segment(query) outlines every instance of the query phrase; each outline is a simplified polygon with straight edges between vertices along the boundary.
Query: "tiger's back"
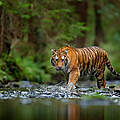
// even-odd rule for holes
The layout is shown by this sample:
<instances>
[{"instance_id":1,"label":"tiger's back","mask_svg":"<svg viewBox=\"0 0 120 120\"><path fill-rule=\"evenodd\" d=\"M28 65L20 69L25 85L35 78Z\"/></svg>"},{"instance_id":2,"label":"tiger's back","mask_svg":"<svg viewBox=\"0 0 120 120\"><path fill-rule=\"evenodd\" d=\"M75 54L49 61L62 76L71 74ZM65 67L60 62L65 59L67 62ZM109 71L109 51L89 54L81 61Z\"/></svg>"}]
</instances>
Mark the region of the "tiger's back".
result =
<instances>
[{"instance_id":1,"label":"tiger's back","mask_svg":"<svg viewBox=\"0 0 120 120\"><path fill-rule=\"evenodd\" d=\"M93 74L97 73L97 71L103 70L105 69L105 65L108 57L107 58L107 54L103 49L96 47L89 47L87 48L76 48L76 52L78 52L79 66L80 70L80 74L81 76L84 75L89 74Z\"/></svg>"},{"instance_id":2,"label":"tiger's back","mask_svg":"<svg viewBox=\"0 0 120 120\"><path fill-rule=\"evenodd\" d=\"M115 75L120 76L118 75L120 74L116 73L111 64L107 54L106 51L98 47L79 48L75 48L68 46L61 48L53 52L53 53L51 61L52 65L57 69L58 68L62 68L59 70L62 70L67 73L69 74L69 78L68 85L71 89L72 88L75 86L76 82L77 81L79 76L81 76L85 75L90 74L94 75L97 79L97 84L98 88L105 88L106 84L106 80L105 82L104 77L105 66L107 65L108 69Z\"/></svg>"}]
</instances>

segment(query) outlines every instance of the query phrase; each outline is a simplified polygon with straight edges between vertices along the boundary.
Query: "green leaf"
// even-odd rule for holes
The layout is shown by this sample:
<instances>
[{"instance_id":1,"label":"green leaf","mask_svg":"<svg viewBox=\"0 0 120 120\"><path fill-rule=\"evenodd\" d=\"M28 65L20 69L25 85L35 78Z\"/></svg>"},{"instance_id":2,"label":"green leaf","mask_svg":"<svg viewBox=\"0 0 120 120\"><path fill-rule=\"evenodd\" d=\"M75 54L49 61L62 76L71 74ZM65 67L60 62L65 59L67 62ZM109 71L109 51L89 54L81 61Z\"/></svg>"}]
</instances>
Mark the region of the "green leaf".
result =
<instances>
[{"instance_id":1,"label":"green leaf","mask_svg":"<svg viewBox=\"0 0 120 120\"><path fill-rule=\"evenodd\" d=\"M24 14L20 16L25 19L30 19L30 15L25 14L27 15Z\"/></svg>"},{"instance_id":2,"label":"green leaf","mask_svg":"<svg viewBox=\"0 0 120 120\"><path fill-rule=\"evenodd\" d=\"M76 0L79 2L83 2L85 0Z\"/></svg>"},{"instance_id":3,"label":"green leaf","mask_svg":"<svg viewBox=\"0 0 120 120\"><path fill-rule=\"evenodd\" d=\"M1 2L0 0L0 6L4 5L3 4L2 0Z\"/></svg>"}]
</instances>

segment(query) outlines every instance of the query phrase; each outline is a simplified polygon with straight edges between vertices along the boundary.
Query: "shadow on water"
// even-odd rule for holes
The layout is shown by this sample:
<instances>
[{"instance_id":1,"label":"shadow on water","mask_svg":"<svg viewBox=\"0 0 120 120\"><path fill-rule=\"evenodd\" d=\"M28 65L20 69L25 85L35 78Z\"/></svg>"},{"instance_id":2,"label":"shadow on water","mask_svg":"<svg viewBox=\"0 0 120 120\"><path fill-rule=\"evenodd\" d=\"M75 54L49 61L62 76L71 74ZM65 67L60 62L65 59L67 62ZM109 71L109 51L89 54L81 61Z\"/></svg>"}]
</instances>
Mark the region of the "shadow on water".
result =
<instances>
[{"instance_id":1,"label":"shadow on water","mask_svg":"<svg viewBox=\"0 0 120 120\"><path fill-rule=\"evenodd\" d=\"M118 105L111 104L107 101L101 100L90 100L82 99L84 100L76 99L58 99L60 100L49 98L41 98L37 99L33 98L27 98L25 99L21 98L23 99L4 100L0 100L0 120L42 120L119 120L120 118L120 106Z\"/></svg>"}]
</instances>

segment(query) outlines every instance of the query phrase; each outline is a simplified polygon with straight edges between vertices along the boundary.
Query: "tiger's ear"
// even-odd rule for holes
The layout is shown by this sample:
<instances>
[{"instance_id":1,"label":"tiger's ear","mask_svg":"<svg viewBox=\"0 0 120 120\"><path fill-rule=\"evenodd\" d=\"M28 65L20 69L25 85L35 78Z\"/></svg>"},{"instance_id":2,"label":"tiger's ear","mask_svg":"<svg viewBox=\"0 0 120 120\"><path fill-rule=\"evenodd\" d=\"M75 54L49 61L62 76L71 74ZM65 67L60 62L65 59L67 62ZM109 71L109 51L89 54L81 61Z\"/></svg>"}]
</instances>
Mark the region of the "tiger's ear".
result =
<instances>
[{"instance_id":1,"label":"tiger's ear","mask_svg":"<svg viewBox=\"0 0 120 120\"><path fill-rule=\"evenodd\" d=\"M52 55L57 51L55 49L51 49Z\"/></svg>"},{"instance_id":2,"label":"tiger's ear","mask_svg":"<svg viewBox=\"0 0 120 120\"><path fill-rule=\"evenodd\" d=\"M64 51L67 56L68 51L69 50L66 50Z\"/></svg>"}]
</instances>

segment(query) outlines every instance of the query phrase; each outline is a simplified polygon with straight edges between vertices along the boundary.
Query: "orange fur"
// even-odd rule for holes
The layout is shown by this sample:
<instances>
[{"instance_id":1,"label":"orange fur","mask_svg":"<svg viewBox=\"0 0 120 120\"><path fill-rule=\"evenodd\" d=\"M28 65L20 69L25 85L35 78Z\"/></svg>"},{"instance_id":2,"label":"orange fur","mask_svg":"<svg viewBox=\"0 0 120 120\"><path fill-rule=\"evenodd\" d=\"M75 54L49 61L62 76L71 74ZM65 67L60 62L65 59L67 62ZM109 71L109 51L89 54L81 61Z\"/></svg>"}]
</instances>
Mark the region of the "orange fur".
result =
<instances>
[{"instance_id":1,"label":"orange fur","mask_svg":"<svg viewBox=\"0 0 120 120\"><path fill-rule=\"evenodd\" d=\"M105 66L107 65L108 68L113 74L118 75L120 74L116 73L109 61L106 51L98 47L79 48L74 48L69 46L65 46L57 50L53 50L52 53L51 63L56 69L57 70L62 70L66 73L69 74L68 86L71 86L69 87L74 88L79 76L82 76L88 74L92 74L96 76L97 80L97 84L98 88L105 88L106 84L106 80L105 82L104 77Z\"/></svg>"}]
</instances>

